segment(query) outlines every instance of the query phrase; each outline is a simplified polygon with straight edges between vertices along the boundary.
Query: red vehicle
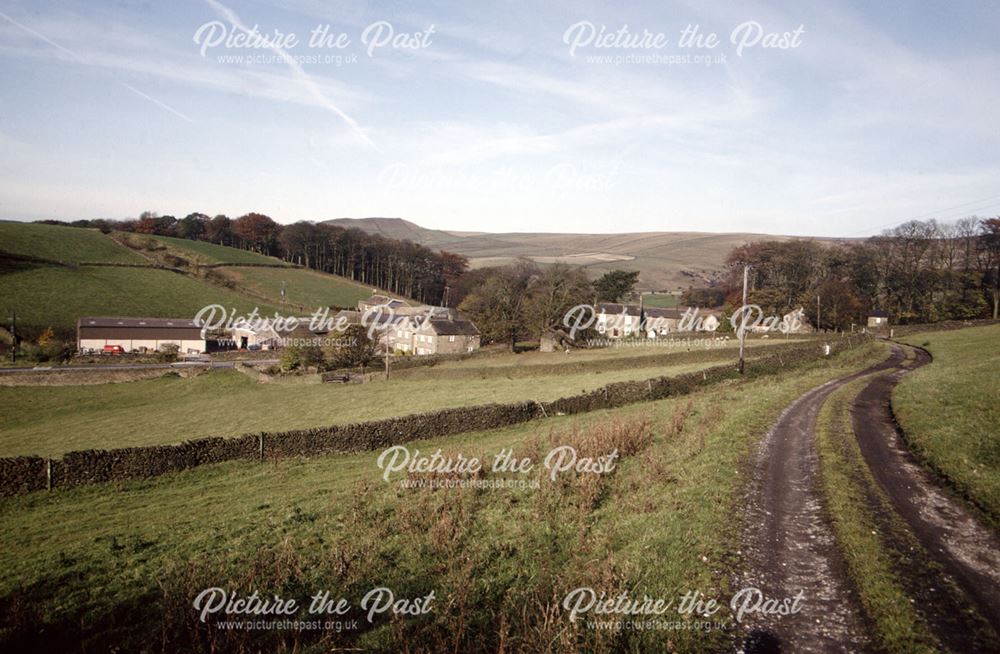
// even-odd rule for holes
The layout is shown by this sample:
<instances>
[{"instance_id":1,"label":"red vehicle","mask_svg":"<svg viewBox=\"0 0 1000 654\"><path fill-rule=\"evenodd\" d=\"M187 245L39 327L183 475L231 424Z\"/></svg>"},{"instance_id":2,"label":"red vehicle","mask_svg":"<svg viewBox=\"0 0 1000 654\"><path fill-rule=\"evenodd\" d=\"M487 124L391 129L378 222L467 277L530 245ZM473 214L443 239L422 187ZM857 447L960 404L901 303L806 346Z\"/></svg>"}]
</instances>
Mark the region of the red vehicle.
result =
<instances>
[{"instance_id":1,"label":"red vehicle","mask_svg":"<svg viewBox=\"0 0 1000 654\"><path fill-rule=\"evenodd\" d=\"M124 350L122 346L118 345L104 345L102 352L103 354L118 355L124 354Z\"/></svg>"}]
</instances>

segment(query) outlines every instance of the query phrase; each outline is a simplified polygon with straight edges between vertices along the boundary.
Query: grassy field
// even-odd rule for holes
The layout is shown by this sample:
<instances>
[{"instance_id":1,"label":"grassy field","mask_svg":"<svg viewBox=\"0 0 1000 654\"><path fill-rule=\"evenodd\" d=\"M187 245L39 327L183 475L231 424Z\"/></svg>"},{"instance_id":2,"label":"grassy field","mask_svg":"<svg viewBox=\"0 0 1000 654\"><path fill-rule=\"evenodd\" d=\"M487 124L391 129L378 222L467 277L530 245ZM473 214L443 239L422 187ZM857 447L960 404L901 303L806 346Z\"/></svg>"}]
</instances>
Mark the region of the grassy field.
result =
<instances>
[{"instance_id":1,"label":"grassy field","mask_svg":"<svg viewBox=\"0 0 1000 654\"><path fill-rule=\"evenodd\" d=\"M652 308L672 308L680 306L680 302L681 298L679 294L674 294L652 293L643 296L643 302L644 306Z\"/></svg>"},{"instance_id":2,"label":"grassy field","mask_svg":"<svg viewBox=\"0 0 1000 654\"><path fill-rule=\"evenodd\" d=\"M475 365L479 367L490 367L505 368L538 366L561 362L583 362L618 361L635 357L652 357L674 353L727 350L731 352L738 347L738 341L731 335L720 335L725 340L719 341L689 339L682 335L675 339L661 341L656 345L629 345L629 341L622 341L621 345L588 349L573 350L569 352L546 353L535 350L514 355L507 354L477 357ZM762 338L748 335L747 348L769 347L782 344L806 342L809 338L797 337L787 337ZM435 364L434 368L457 368L469 365L467 361L446 361Z\"/></svg>"},{"instance_id":3,"label":"grassy field","mask_svg":"<svg viewBox=\"0 0 1000 654\"><path fill-rule=\"evenodd\" d=\"M219 269L239 286L273 299L276 303L280 301L282 282L286 283L286 297L289 302L313 308L323 307L356 308L357 302L372 295L374 288L339 276L298 268L274 268L232 267Z\"/></svg>"},{"instance_id":4,"label":"grassy field","mask_svg":"<svg viewBox=\"0 0 1000 654\"><path fill-rule=\"evenodd\" d=\"M911 447L923 460L987 513L996 527L1000 527L1000 324L969 329L917 334L906 337L906 342L928 349L935 358L932 363L906 376L893 393L893 409Z\"/></svg>"},{"instance_id":5,"label":"grassy field","mask_svg":"<svg viewBox=\"0 0 1000 654\"><path fill-rule=\"evenodd\" d=\"M40 224L0 221L0 252L30 256L69 263L90 262L145 263L141 257L97 230Z\"/></svg>"},{"instance_id":6,"label":"grassy field","mask_svg":"<svg viewBox=\"0 0 1000 654\"><path fill-rule=\"evenodd\" d=\"M7 316L14 310L22 324L43 328L48 326L68 332L75 330L77 318L83 316L193 317L199 309L208 304L218 304L241 311L248 311L257 305L263 314L279 310L263 302L249 299L233 291L209 285L173 272L143 268L89 267L75 269L43 266L23 269L0 275L3 291L0 295L0 315Z\"/></svg>"},{"instance_id":7,"label":"grassy field","mask_svg":"<svg viewBox=\"0 0 1000 654\"><path fill-rule=\"evenodd\" d=\"M183 253L186 258L196 263L203 264L219 263L287 265L280 259L236 248L223 246L205 242L164 236L150 236L155 240Z\"/></svg>"},{"instance_id":8,"label":"grassy field","mask_svg":"<svg viewBox=\"0 0 1000 654\"><path fill-rule=\"evenodd\" d=\"M729 353L721 351L715 359L604 371L568 372L547 369L546 374L526 378L449 378L447 369L436 376L432 369L418 379L393 379L353 385L293 383L260 384L236 371L214 371L189 379L173 377L97 386L0 387L0 456L23 454L57 455L72 450L181 442L191 438L210 436L233 436L256 431L274 431L371 420L444 408L528 400L547 401L587 391L615 382L676 374L707 368L733 359ZM475 368L476 360L469 360L465 366ZM136 425L136 416L142 416L141 427Z\"/></svg>"},{"instance_id":9,"label":"grassy field","mask_svg":"<svg viewBox=\"0 0 1000 654\"><path fill-rule=\"evenodd\" d=\"M401 487L398 476L383 482L373 453L259 464L246 462L209 466L148 481L37 494L0 501L4 529L0 533L0 638L13 648L43 628L50 644L104 650L113 642L126 650L292 649L309 653L350 646L372 651L721 651L729 648L729 632L717 629L607 630L589 628L583 619L571 624L560 602L570 589L589 586L599 592L678 599L687 590L727 603L738 560L743 461L783 408L803 391L885 354L875 343L834 360L758 382L729 382L683 397L575 417L555 417L527 425L410 444L417 449L489 458L506 446L538 462L554 444L573 444L582 455L600 456L617 446L623 459L611 475L573 474L550 481L541 467L528 475L539 487L434 489ZM404 598L436 593L434 608L427 616L390 622L382 617L356 632L299 637L287 631L227 633L202 627L190 607L193 596L208 586L304 598L321 588L356 603L369 588L385 586ZM713 619L728 620L725 609Z\"/></svg>"}]
</instances>

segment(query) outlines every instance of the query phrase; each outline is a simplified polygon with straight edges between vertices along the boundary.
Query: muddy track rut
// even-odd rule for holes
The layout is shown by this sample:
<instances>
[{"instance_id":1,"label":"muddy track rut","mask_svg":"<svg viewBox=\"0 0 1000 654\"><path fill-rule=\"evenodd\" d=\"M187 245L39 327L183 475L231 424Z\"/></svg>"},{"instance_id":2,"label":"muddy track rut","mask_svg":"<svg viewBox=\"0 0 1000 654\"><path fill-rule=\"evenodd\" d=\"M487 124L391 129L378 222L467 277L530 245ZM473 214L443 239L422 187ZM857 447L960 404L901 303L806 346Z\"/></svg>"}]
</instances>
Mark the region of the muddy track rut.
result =
<instances>
[{"instance_id":1,"label":"muddy track rut","mask_svg":"<svg viewBox=\"0 0 1000 654\"><path fill-rule=\"evenodd\" d=\"M927 353L916 349L916 360L908 366L904 347L892 343L891 357L876 366L826 383L802 395L785 410L763 440L752 464L754 478L747 493L747 527L744 536L744 552L748 565L739 585L759 588L768 598L789 599L803 592L802 609L797 614L745 619L746 631L738 648L746 652L867 652L876 649L833 534L820 487L818 457L815 445L816 417L833 391L859 378L872 375L873 379L853 401L851 422L865 461L896 511L926 551L918 554L936 562L938 578L922 579L916 584L925 588L942 587L957 589L957 593L940 592L941 602L920 608L943 645L954 651L965 651L972 642L991 650L1000 631L1000 541L923 469L904 445L891 414L889 402L892 390L904 373L931 361Z\"/></svg>"}]
</instances>

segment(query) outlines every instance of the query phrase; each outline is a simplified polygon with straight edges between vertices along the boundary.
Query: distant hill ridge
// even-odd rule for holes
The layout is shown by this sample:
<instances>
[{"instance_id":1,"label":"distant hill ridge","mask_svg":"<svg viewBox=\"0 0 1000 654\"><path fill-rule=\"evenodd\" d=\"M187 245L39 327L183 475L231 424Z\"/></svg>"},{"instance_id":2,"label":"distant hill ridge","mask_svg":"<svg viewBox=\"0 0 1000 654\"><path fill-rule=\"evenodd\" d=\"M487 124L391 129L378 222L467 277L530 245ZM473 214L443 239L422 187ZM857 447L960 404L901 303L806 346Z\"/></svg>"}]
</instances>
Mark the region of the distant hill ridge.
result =
<instances>
[{"instance_id":1,"label":"distant hill ridge","mask_svg":"<svg viewBox=\"0 0 1000 654\"><path fill-rule=\"evenodd\" d=\"M561 262L584 266L594 278L614 268L641 271L639 290L667 290L702 285L715 278L722 272L725 258L733 248L752 241L769 240L787 241L806 238L754 233L648 232L604 234L526 233L481 233L428 229L402 218L382 217L338 218L323 222L347 228L352 227L389 238L409 240L434 249L445 249L468 257L473 268L510 263L520 257L527 257L542 265ZM818 241L831 242L848 239L814 238Z\"/></svg>"}]
</instances>

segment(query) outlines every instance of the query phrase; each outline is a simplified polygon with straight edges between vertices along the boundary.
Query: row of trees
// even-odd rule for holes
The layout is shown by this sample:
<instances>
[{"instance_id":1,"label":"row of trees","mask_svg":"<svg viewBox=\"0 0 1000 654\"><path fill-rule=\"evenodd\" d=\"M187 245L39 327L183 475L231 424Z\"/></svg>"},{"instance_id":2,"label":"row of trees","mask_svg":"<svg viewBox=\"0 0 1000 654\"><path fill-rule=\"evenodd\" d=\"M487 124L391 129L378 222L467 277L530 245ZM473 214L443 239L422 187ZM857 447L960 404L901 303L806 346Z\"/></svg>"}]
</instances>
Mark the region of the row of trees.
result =
<instances>
[{"instance_id":1,"label":"row of trees","mask_svg":"<svg viewBox=\"0 0 1000 654\"><path fill-rule=\"evenodd\" d=\"M912 221L859 243L849 242L830 246L807 240L786 242L768 241L751 243L734 249L727 258L727 274L721 288L728 306L738 306L741 302L743 266L750 265L749 301L772 313L786 312L801 306L815 325L819 296L821 328L848 328L874 310L886 311L895 323L928 322L949 319L966 319L991 316L997 319L1000 308L1000 218L979 219L974 217L947 224L930 221Z\"/></svg>"},{"instance_id":2,"label":"row of trees","mask_svg":"<svg viewBox=\"0 0 1000 654\"><path fill-rule=\"evenodd\" d=\"M107 232L115 230L199 240L273 256L314 269L343 276L430 304L443 304L447 287L453 284L468 268L467 258L444 251L437 252L415 243L391 239L367 233L359 229L303 221L287 225L280 224L264 214L251 213L232 219L224 215L209 216L201 213L192 213L181 219L145 212L136 219L121 221L99 220L83 220L69 223L74 226L97 228Z\"/></svg>"},{"instance_id":3,"label":"row of trees","mask_svg":"<svg viewBox=\"0 0 1000 654\"><path fill-rule=\"evenodd\" d=\"M528 260L520 260L514 264L502 267L484 268L468 272L459 280L455 290L460 310L471 318L479 328L484 342L507 342L513 348L520 339L535 339L547 329L560 327L566 312L574 306L602 301L617 301L631 294L638 278L638 272L611 271L592 283L583 268L562 264L556 264L543 268Z\"/></svg>"}]
</instances>

